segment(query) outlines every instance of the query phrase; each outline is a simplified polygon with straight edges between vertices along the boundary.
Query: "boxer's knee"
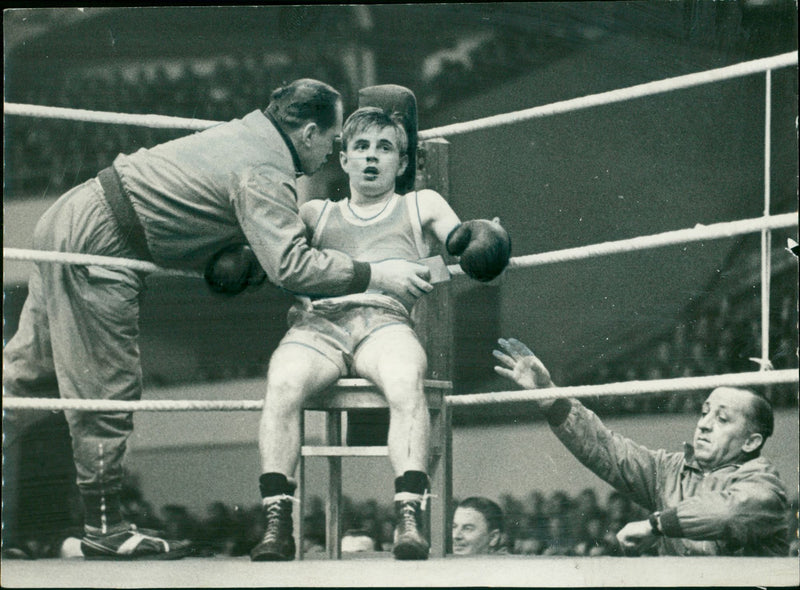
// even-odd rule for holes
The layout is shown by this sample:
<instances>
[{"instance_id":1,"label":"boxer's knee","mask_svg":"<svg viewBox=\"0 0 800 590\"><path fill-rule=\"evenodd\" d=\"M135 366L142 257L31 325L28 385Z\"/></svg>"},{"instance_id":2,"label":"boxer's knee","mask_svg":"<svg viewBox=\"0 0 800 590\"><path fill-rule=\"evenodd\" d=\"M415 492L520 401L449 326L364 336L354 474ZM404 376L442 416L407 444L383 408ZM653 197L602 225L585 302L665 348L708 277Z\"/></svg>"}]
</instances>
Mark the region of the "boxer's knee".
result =
<instances>
[{"instance_id":1,"label":"boxer's knee","mask_svg":"<svg viewBox=\"0 0 800 590\"><path fill-rule=\"evenodd\" d=\"M399 364L397 365L389 365L383 370L381 380L385 396L393 412L412 413L426 408L423 383L423 367L417 364Z\"/></svg>"}]
</instances>

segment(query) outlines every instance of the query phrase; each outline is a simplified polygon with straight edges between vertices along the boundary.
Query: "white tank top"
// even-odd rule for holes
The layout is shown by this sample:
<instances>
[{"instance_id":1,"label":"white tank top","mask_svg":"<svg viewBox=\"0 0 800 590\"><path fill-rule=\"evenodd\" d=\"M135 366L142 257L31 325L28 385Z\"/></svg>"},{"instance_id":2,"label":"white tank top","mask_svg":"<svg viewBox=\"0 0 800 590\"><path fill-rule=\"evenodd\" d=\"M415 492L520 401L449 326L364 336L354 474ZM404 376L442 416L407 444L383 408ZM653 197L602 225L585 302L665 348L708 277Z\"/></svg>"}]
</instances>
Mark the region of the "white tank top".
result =
<instances>
[{"instance_id":1,"label":"white tank top","mask_svg":"<svg viewBox=\"0 0 800 590\"><path fill-rule=\"evenodd\" d=\"M336 202L327 200L312 231L311 245L318 249L332 249L344 252L357 260L365 262L378 262L391 259L401 259L415 261L428 256L428 249L423 239L416 191L402 196L396 194L389 198L384 208L374 216L367 218L358 216L349 206L349 198ZM411 297L401 297L375 290L369 290L364 293L313 300L310 305L321 309L335 304L348 302L385 307L409 313L416 300Z\"/></svg>"}]
</instances>

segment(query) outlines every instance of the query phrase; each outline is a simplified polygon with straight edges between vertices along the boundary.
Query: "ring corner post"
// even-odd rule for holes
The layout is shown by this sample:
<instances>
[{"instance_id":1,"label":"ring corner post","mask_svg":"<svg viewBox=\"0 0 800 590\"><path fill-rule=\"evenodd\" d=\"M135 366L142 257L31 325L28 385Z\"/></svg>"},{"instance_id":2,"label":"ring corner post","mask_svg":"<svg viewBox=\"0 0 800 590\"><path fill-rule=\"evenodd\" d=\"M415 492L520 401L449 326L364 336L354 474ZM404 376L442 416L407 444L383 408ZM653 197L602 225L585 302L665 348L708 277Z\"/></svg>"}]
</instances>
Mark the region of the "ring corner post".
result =
<instances>
[{"instance_id":1,"label":"ring corner post","mask_svg":"<svg viewBox=\"0 0 800 590\"><path fill-rule=\"evenodd\" d=\"M431 490L435 497L426 511L432 556L443 557L452 552L450 534L452 511L452 439L450 413L446 400L449 389L442 394L441 406L434 414L434 433L437 439L432 441L433 452L430 461ZM434 292L420 300L413 311L415 328L428 357L428 378L452 383L454 368L453 350L454 344L454 326L452 310L452 281L438 285ZM422 141L419 147L415 190L434 189L450 202L449 163L450 143L441 137Z\"/></svg>"}]
</instances>

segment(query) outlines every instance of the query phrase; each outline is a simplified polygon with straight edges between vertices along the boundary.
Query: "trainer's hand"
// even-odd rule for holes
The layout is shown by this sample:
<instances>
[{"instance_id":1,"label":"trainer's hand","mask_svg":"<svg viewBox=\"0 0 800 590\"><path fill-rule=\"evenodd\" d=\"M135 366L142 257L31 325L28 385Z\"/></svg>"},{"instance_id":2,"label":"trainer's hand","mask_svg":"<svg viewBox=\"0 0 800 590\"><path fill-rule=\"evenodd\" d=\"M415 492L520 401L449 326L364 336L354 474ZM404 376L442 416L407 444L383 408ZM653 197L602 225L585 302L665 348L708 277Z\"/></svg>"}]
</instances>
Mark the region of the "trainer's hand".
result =
<instances>
[{"instance_id":1,"label":"trainer's hand","mask_svg":"<svg viewBox=\"0 0 800 590\"><path fill-rule=\"evenodd\" d=\"M405 297L409 295L417 299L434 288L428 281L430 277L430 270L427 266L400 259L393 259L371 264L371 277L368 288L384 291Z\"/></svg>"},{"instance_id":2,"label":"trainer's hand","mask_svg":"<svg viewBox=\"0 0 800 590\"><path fill-rule=\"evenodd\" d=\"M524 389L533 389L555 387L551 379L549 372L543 364L525 344L513 338L507 340L502 338L498 340L501 350L494 350L493 355L503 365L494 367L495 372L502 376L512 380Z\"/></svg>"},{"instance_id":3,"label":"trainer's hand","mask_svg":"<svg viewBox=\"0 0 800 590\"><path fill-rule=\"evenodd\" d=\"M631 553L637 553L650 547L656 539L656 537L648 520L630 522L617 532L616 537L621 547L626 554Z\"/></svg>"}]
</instances>

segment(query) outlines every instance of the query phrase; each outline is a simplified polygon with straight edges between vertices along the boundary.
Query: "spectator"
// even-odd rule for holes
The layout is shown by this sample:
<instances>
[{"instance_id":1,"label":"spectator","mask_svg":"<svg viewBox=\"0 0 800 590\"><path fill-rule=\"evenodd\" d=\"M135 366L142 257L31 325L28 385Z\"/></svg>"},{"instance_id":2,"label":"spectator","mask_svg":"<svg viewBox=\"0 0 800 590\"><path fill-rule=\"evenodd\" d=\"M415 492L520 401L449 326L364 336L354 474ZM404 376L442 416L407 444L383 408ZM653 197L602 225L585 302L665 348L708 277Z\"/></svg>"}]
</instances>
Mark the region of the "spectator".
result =
<instances>
[{"instance_id":1,"label":"spectator","mask_svg":"<svg viewBox=\"0 0 800 590\"><path fill-rule=\"evenodd\" d=\"M326 531L325 527L326 519L324 506L321 498L316 495L307 500L308 506L305 513L303 527L303 549L305 553L320 553L325 551L326 539Z\"/></svg>"},{"instance_id":2,"label":"spectator","mask_svg":"<svg viewBox=\"0 0 800 590\"><path fill-rule=\"evenodd\" d=\"M790 504L789 513L789 520L790 524L789 529L789 556L796 557L800 554L800 532L798 519L800 515L799 510L799 501L797 495Z\"/></svg>"},{"instance_id":3,"label":"spectator","mask_svg":"<svg viewBox=\"0 0 800 590\"><path fill-rule=\"evenodd\" d=\"M513 542L512 553L524 555L538 555L542 554L546 547L545 537L532 526L522 528Z\"/></svg>"},{"instance_id":4,"label":"spectator","mask_svg":"<svg viewBox=\"0 0 800 590\"><path fill-rule=\"evenodd\" d=\"M198 528L197 520L191 515L187 507L179 504L169 504L162 507L162 513L163 529L166 535L170 538L182 541L192 541L197 538Z\"/></svg>"},{"instance_id":5,"label":"spectator","mask_svg":"<svg viewBox=\"0 0 800 590\"><path fill-rule=\"evenodd\" d=\"M376 550L376 546L375 541L371 535L366 531L362 529L350 529L345 532L341 540L341 549L343 553L371 552Z\"/></svg>"},{"instance_id":6,"label":"spectator","mask_svg":"<svg viewBox=\"0 0 800 590\"><path fill-rule=\"evenodd\" d=\"M138 477L126 471L120 495L121 505L121 510L124 518L139 528L155 529L157 530L161 528L162 524L151 504L145 499L139 483Z\"/></svg>"},{"instance_id":7,"label":"spectator","mask_svg":"<svg viewBox=\"0 0 800 590\"><path fill-rule=\"evenodd\" d=\"M602 510L597 508L587 513L584 513L579 521L579 533L577 537L577 542L574 547L572 553L579 556L618 555L618 545L614 536L609 536L606 529L605 516Z\"/></svg>"},{"instance_id":8,"label":"spectator","mask_svg":"<svg viewBox=\"0 0 800 590\"><path fill-rule=\"evenodd\" d=\"M548 556L558 556L573 555L573 547L575 543L573 538L570 534L570 525L567 518L564 514L558 514L550 517L548 523L548 537L546 542L546 546L542 554Z\"/></svg>"},{"instance_id":9,"label":"spectator","mask_svg":"<svg viewBox=\"0 0 800 590\"><path fill-rule=\"evenodd\" d=\"M210 555L218 554L231 555L235 539L235 522L230 508L222 502L217 501L208 506L206 518L199 523L197 532L195 536L197 549L201 554Z\"/></svg>"},{"instance_id":10,"label":"spectator","mask_svg":"<svg viewBox=\"0 0 800 590\"><path fill-rule=\"evenodd\" d=\"M633 509L632 503L627 496L615 490L609 493L606 504L607 518L607 528L614 536L628 522L632 521Z\"/></svg>"},{"instance_id":11,"label":"spectator","mask_svg":"<svg viewBox=\"0 0 800 590\"><path fill-rule=\"evenodd\" d=\"M452 529L453 551L455 555L473 555L506 553L506 549L503 543L504 523L503 513L499 505L485 497L473 496L460 502L454 513Z\"/></svg>"}]
</instances>

